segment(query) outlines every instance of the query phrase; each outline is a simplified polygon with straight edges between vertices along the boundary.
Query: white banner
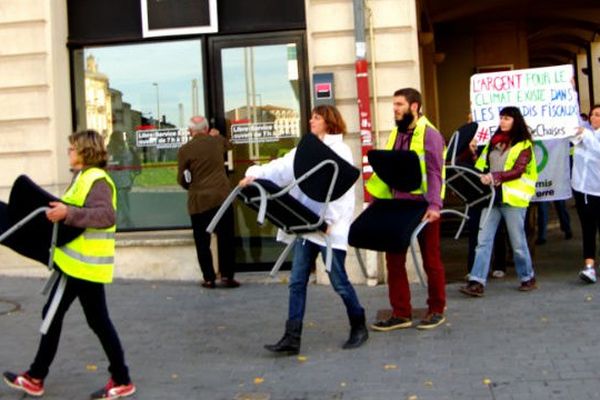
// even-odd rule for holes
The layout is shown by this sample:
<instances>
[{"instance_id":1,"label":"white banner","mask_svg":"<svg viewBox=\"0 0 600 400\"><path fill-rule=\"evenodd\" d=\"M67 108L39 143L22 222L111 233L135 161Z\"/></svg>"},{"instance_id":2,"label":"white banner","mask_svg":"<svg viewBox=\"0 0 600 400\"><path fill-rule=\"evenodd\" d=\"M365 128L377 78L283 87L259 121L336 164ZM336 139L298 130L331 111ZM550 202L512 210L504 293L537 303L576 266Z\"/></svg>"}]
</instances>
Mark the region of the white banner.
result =
<instances>
[{"instance_id":1,"label":"white banner","mask_svg":"<svg viewBox=\"0 0 600 400\"><path fill-rule=\"evenodd\" d=\"M569 168L569 139L556 139L554 140L538 140L534 141L534 149L538 170L538 180L536 184L536 194L531 201L550 201L567 199L571 197L571 190Z\"/></svg>"},{"instance_id":2,"label":"white banner","mask_svg":"<svg viewBox=\"0 0 600 400\"><path fill-rule=\"evenodd\" d=\"M497 129L499 121L499 111L506 106L515 106L519 108L532 132L534 140L545 140L563 138L573 136L579 124L579 109L577 93L573 87L573 81L574 73L572 65L561 65L559 66L476 74L471 77L470 88L471 112L474 121L478 122L479 126L476 136L479 144L486 144Z\"/></svg>"}]
</instances>

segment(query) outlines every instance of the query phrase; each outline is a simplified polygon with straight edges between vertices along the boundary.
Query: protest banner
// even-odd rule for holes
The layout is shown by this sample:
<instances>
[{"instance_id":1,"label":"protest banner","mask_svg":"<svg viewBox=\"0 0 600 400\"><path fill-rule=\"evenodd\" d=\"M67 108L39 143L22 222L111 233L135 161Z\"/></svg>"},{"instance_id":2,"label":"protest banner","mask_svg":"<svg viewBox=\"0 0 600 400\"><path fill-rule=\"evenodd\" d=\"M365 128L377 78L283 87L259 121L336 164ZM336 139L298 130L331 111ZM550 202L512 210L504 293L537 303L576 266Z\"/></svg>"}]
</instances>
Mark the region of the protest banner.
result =
<instances>
[{"instance_id":1,"label":"protest banner","mask_svg":"<svg viewBox=\"0 0 600 400\"><path fill-rule=\"evenodd\" d=\"M530 129L535 140L545 140L563 138L573 136L579 124L579 112L578 97L573 85L573 79L574 73L572 64L558 66L476 74L471 77L470 90L471 109L472 117L479 125L476 135L479 144L484 144L488 142L491 136L497 130L499 119L499 112L503 107L510 106L519 107Z\"/></svg>"},{"instance_id":2,"label":"protest banner","mask_svg":"<svg viewBox=\"0 0 600 400\"><path fill-rule=\"evenodd\" d=\"M531 201L544 201L563 200L571 197L571 190L569 168L569 139L556 139L552 140L534 140L534 150L538 172L538 179L536 183L536 194Z\"/></svg>"},{"instance_id":3,"label":"protest banner","mask_svg":"<svg viewBox=\"0 0 600 400\"><path fill-rule=\"evenodd\" d=\"M568 138L574 135L580 124L578 97L573 85L573 65L561 65L557 66L476 74L471 77L470 88L471 111L473 119L478 123L476 138L480 145L487 143L498 128L500 110L507 106L515 106L520 109L531 131L534 141L534 148L539 176L536 185L536 194L531 201L548 201L565 199L571 196L569 172L568 145Z\"/></svg>"}]
</instances>

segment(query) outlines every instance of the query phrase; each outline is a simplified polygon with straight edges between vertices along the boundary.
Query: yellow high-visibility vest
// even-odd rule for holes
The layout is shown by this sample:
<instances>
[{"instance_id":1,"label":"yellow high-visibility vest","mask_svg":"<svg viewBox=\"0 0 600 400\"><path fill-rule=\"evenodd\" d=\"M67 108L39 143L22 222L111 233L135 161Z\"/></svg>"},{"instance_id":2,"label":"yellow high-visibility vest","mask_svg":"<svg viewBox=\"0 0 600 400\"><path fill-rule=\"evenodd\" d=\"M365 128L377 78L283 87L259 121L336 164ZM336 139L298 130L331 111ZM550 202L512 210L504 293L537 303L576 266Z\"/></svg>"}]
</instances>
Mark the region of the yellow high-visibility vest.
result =
<instances>
[{"instance_id":1,"label":"yellow high-visibility vest","mask_svg":"<svg viewBox=\"0 0 600 400\"><path fill-rule=\"evenodd\" d=\"M427 169L425 157L425 132L427 126L437 130L433 124L423 115L417 121L410 143L409 149L417 154L419 158L420 168L422 177L421 186L417 189L409 193L419 195L427 192ZM376 198L381 199L392 199L392 192L388 185L383 182L374 172L366 184L367 191ZM397 127L394 127L384 149L387 150L393 150L397 135ZM442 170L441 200L445 195L445 178L446 174L444 162L442 165ZM443 157L445 161L446 149L444 145Z\"/></svg>"},{"instance_id":2,"label":"yellow high-visibility vest","mask_svg":"<svg viewBox=\"0 0 600 400\"><path fill-rule=\"evenodd\" d=\"M101 283L112 283L114 266L116 224L110 227L101 229L91 228L86 228L84 232L74 240L59 248L55 249L53 261L57 264L64 273L70 276L84 280ZM116 189L114 183L104 170L97 168L90 168L81 171L79 175L61 198L66 203L77 206L82 207L94 183L100 179L106 179L112 190L112 205L116 211Z\"/></svg>"},{"instance_id":3,"label":"yellow high-visibility vest","mask_svg":"<svg viewBox=\"0 0 600 400\"><path fill-rule=\"evenodd\" d=\"M531 198L535 195L535 186L538 177L537 166L533 149L533 145L531 141L527 140L515 144L510 149L504 165L504 172L512 169L520 153L524 150L530 148L531 150L531 158L520 178L502 183L502 202L514 207L528 207ZM489 142L485 147L475 164L475 168L481 171L485 171L488 167L488 162Z\"/></svg>"}]
</instances>

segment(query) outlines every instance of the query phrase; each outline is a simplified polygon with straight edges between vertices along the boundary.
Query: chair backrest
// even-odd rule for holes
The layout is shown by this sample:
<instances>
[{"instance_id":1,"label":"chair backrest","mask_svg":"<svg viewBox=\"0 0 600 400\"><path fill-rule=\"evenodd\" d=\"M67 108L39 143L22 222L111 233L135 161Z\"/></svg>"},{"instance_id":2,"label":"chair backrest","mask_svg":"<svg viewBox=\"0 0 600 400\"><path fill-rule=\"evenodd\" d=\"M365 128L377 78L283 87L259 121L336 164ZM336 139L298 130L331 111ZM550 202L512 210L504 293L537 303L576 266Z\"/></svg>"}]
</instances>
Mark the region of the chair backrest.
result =
<instances>
[{"instance_id":1,"label":"chair backrest","mask_svg":"<svg viewBox=\"0 0 600 400\"><path fill-rule=\"evenodd\" d=\"M422 181L422 177L418 155L414 151L400 150L372 150L368 152L369 162L376 174L389 186L393 189L403 192L409 192L419 188Z\"/></svg>"},{"instance_id":2,"label":"chair backrest","mask_svg":"<svg viewBox=\"0 0 600 400\"><path fill-rule=\"evenodd\" d=\"M348 191L356 181L360 175L360 171L337 154L314 135L309 133L303 136L297 147L296 154L294 160L294 176L298 179L320 163L326 160L332 160L338 167L338 176L334 183L333 191L330 200L332 201L338 199ZM328 191L334 174L334 168L332 164L327 164L306 179L300 182L299 186L303 193L315 201L324 202L327 198Z\"/></svg>"},{"instance_id":3,"label":"chair backrest","mask_svg":"<svg viewBox=\"0 0 600 400\"><path fill-rule=\"evenodd\" d=\"M470 122L458 128L453 134L450 139L448 143L446 157L445 162L452 165L456 163L456 157L463 153L468 147L470 143L475 135L477 131L478 125L476 122Z\"/></svg>"},{"instance_id":4,"label":"chair backrest","mask_svg":"<svg viewBox=\"0 0 600 400\"><path fill-rule=\"evenodd\" d=\"M40 187L27 176L21 175L15 180L10 193L7 208L7 213L8 221L11 226L24 218L37 208L47 206L50 201L61 201L56 197ZM26 224L12 235L6 239L5 244L21 254L24 254L19 249L27 251L27 247L35 248L39 246L41 258L47 261L52 229L52 225L48 220L44 214L40 214ZM84 228L77 228L60 223L58 230L57 245L61 246L71 241L84 232ZM38 259L36 252L36 258L28 254L28 257ZM30 243L32 242L42 242L40 243Z\"/></svg>"}]
</instances>

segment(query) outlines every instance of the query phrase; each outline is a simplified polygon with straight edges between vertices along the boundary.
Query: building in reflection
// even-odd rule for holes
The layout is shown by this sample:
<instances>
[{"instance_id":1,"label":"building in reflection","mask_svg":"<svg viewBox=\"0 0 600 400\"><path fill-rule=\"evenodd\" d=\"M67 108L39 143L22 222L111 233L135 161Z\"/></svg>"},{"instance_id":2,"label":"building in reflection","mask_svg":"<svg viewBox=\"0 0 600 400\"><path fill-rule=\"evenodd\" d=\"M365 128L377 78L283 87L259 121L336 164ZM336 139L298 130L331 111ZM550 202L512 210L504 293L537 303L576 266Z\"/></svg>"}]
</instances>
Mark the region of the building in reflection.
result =
<instances>
[{"instance_id":1,"label":"building in reflection","mask_svg":"<svg viewBox=\"0 0 600 400\"><path fill-rule=\"evenodd\" d=\"M107 139L113 131L113 120L111 92L109 88L109 78L98 70L98 64L91 53L86 59L85 78L85 99L87 128L96 130L100 133Z\"/></svg>"}]
</instances>

